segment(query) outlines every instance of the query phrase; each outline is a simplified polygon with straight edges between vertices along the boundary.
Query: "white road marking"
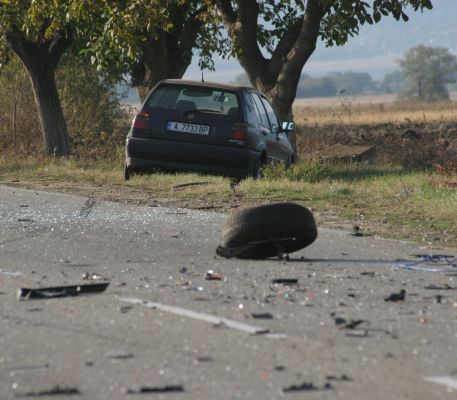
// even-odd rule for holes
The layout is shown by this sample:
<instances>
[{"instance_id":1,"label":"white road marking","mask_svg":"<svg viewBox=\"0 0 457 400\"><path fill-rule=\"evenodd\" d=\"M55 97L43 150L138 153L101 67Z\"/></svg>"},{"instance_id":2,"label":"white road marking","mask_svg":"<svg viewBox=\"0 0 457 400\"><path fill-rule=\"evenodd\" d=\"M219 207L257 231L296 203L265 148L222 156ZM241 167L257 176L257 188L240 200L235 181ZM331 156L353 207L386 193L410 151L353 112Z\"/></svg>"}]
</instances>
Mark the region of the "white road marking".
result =
<instances>
[{"instance_id":1,"label":"white road marking","mask_svg":"<svg viewBox=\"0 0 457 400\"><path fill-rule=\"evenodd\" d=\"M425 377L425 380L431 382L447 386L449 388L453 389L457 389L457 379L453 377L447 376L436 376L434 377Z\"/></svg>"},{"instance_id":2,"label":"white road marking","mask_svg":"<svg viewBox=\"0 0 457 400\"><path fill-rule=\"evenodd\" d=\"M262 335L260 336L276 339L284 338L287 336L282 333L270 333L268 329L259 326L255 326L234 320L218 316L205 313L202 313L178 307L160 303L147 301L135 298L120 298L121 301L133 304L138 304L148 308L155 309L190 318L206 322L217 325L222 325L234 329L253 334Z\"/></svg>"}]
</instances>

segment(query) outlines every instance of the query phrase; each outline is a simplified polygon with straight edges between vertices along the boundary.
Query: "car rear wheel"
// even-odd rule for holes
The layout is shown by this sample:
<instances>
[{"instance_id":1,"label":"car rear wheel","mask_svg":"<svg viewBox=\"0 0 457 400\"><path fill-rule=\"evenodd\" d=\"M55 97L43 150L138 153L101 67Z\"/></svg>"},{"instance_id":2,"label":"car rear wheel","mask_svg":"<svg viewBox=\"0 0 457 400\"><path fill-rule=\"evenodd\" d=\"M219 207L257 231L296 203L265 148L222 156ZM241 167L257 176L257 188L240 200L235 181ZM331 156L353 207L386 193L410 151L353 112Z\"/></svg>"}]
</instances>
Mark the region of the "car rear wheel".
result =
<instances>
[{"instance_id":1,"label":"car rear wheel","mask_svg":"<svg viewBox=\"0 0 457 400\"><path fill-rule=\"evenodd\" d=\"M127 181L130 179L133 174L132 168L128 166L126 165L128 164L124 164L124 180Z\"/></svg>"},{"instance_id":2,"label":"car rear wheel","mask_svg":"<svg viewBox=\"0 0 457 400\"><path fill-rule=\"evenodd\" d=\"M227 221L222 232L222 243L217 250L218 254L225 257L252 258L257 259L268 258L294 252L307 246L314 242L317 237L317 227L313 216L310 210L296 203L290 202L286 203L277 203L264 205L247 209L234 214Z\"/></svg>"},{"instance_id":3,"label":"car rear wheel","mask_svg":"<svg viewBox=\"0 0 457 400\"><path fill-rule=\"evenodd\" d=\"M256 159L251 168L249 173L249 177L253 178L253 179L257 180L262 178L262 167L263 165L261 160L260 159Z\"/></svg>"}]
</instances>

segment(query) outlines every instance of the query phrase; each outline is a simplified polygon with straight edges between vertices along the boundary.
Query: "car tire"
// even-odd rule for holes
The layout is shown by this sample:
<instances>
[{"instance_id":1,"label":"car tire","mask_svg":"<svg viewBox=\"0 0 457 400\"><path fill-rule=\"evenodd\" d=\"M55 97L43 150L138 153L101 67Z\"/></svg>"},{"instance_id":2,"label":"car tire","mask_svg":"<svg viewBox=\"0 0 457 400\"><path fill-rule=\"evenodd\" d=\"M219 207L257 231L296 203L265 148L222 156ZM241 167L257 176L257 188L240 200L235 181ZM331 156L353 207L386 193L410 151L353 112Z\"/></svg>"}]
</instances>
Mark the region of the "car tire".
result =
<instances>
[{"instance_id":1,"label":"car tire","mask_svg":"<svg viewBox=\"0 0 457 400\"><path fill-rule=\"evenodd\" d=\"M262 177L262 167L263 165L261 160L259 159L258 159L254 161L249 172L249 177L253 178L255 180L261 179Z\"/></svg>"},{"instance_id":2,"label":"car tire","mask_svg":"<svg viewBox=\"0 0 457 400\"><path fill-rule=\"evenodd\" d=\"M130 180L131 176L133 175L133 171L131 167L127 166L127 164L125 164L124 167L124 180L126 181Z\"/></svg>"},{"instance_id":3,"label":"car tire","mask_svg":"<svg viewBox=\"0 0 457 400\"><path fill-rule=\"evenodd\" d=\"M307 246L314 242L317 237L317 227L313 216L310 210L296 203L288 202L268 204L246 209L232 215L227 221L223 228L222 235L222 243L216 251L220 256L229 257L260 259L273 257L294 252Z\"/></svg>"}]
</instances>

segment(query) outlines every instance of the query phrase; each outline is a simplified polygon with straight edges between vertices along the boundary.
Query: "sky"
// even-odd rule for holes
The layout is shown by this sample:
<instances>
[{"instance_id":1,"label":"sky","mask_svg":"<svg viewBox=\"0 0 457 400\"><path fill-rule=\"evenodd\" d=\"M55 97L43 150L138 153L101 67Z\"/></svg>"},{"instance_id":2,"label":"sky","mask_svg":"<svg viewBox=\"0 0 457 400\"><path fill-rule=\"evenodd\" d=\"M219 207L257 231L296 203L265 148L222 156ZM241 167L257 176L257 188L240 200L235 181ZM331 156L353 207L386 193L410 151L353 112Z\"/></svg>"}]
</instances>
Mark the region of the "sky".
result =
<instances>
[{"instance_id":1,"label":"sky","mask_svg":"<svg viewBox=\"0 0 457 400\"><path fill-rule=\"evenodd\" d=\"M323 76L330 72L341 71L369 72L376 80L382 79L385 74L398 69L397 60L410 48L420 44L436 47L445 47L457 56L457 0L432 0L435 9L415 13L411 11L407 13L411 19L407 22L399 22L391 18L383 19L379 24L363 26L358 36L351 38L345 46L328 48L320 41L316 50L304 68L303 72L315 77ZM230 82L243 71L236 60L223 60L218 56L215 61L216 72L204 71L205 80L211 81ZM201 72L198 66L198 60L195 58L183 78L201 80Z\"/></svg>"}]
</instances>

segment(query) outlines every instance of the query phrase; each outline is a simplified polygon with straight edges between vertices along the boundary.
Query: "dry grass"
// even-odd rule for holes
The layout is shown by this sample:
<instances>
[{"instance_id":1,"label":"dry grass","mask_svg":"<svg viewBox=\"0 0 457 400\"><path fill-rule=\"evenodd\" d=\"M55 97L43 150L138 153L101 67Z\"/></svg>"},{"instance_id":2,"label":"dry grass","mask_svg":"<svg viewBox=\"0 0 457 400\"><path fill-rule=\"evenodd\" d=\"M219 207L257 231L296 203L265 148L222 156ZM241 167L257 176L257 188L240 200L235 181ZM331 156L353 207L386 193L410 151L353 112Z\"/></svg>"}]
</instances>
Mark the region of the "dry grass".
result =
<instances>
[{"instance_id":1,"label":"dry grass","mask_svg":"<svg viewBox=\"0 0 457 400\"><path fill-rule=\"evenodd\" d=\"M371 125L394 124L441 123L457 123L457 102L440 102L428 104L413 102L360 103L356 103L350 98L342 98L338 100L334 100L334 105L325 108L313 106L309 107L305 106L303 101L301 106L294 106L294 116L296 123L308 126L341 124L342 125Z\"/></svg>"}]
</instances>

